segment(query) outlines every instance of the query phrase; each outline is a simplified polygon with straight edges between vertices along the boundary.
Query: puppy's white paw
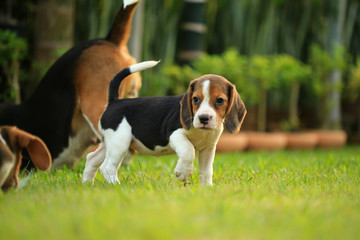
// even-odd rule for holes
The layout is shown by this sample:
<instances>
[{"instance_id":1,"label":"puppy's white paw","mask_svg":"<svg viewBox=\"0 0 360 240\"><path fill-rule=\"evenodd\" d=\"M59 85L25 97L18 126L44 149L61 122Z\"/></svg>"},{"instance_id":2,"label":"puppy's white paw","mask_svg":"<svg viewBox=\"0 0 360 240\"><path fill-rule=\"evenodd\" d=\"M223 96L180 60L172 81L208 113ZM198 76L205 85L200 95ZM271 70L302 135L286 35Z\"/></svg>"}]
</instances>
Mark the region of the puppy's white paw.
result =
<instances>
[{"instance_id":1,"label":"puppy's white paw","mask_svg":"<svg viewBox=\"0 0 360 240\"><path fill-rule=\"evenodd\" d=\"M107 182L111 184L120 184L120 182L117 176L115 175L104 175L103 173L103 176L106 181Z\"/></svg>"},{"instance_id":2,"label":"puppy's white paw","mask_svg":"<svg viewBox=\"0 0 360 240\"><path fill-rule=\"evenodd\" d=\"M82 181L83 185L85 183L92 182L95 180L93 178L89 178L89 177L84 175Z\"/></svg>"},{"instance_id":3,"label":"puppy's white paw","mask_svg":"<svg viewBox=\"0 0 360 240\"><path fill-rule=\"evenodd\" d=\"M101 166L100 168L100 172L106 181L107 182L111 184L120 184L120 182L117 176L117 172L115 168L115 170L110 168L110 169L104 166Z\"/></svg>"},{"instance_id":4,"label":"puppy's white paw","mask_svg":"<svg viewBox=\"0 0 360 240\"><path fill-rule=\"evenodd\" d=\"M174 172L178 180L184 182L191 176L193 171L192 166L191 167L187 167L178 164L175 168Z\"/></svg>"},{"instance_id":5,"label":"puppy's white paw","mask_svg":"<svg viewBox=\"0 0 360 240\"><path fill-rule=\"evenodd\" d=\"M89 169L85 167L85 169L83 173L83 176L82 183L93 182L97 172L97 169L94 170L96 171L89 171Z\"/></svg>"},{"instance_id":6,"label":"puppy's white paw","mask_svg":"<svg viewBox=\"0 0 360 240\"><path fill-rule=\"evenodd\" d=\"M106 181L109 183L115 185L116 184L120 184L120 182L117 176L110 176L108 180Z\"/></svg>"},{"instance_id":7,"label":"puppy's white paw","mask_svg":"<svg viewBox=\"0 0 360 240\"><path fill-rule=\"evenodd\" d=\"M211 186L213 185L212 180L212 176L206 176L200 175L200 183L204 186Z\"/></svg>"}]
</instances>

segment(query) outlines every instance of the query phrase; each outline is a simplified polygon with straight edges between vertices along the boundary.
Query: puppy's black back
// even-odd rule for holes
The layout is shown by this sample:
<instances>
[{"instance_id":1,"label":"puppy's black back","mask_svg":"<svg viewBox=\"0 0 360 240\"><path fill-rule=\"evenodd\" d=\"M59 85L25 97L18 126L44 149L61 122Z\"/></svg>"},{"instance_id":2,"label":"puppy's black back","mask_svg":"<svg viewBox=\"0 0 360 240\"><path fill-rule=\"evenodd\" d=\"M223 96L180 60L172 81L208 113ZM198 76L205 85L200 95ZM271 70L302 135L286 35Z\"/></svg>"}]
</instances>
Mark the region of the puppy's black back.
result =
<instances>
[{"instance_id":1,"label":"puppy's black back","mask_svg":"<svg viewBox=\"0 0 360 240\"><path fill-rule=\"evenodd\" d=\"M168 144L171 133L177 129L182 128L180 121L180 102L182 98L182 94L178 96L166 97L148 97L129 99L119 99L109 104L106 109L101 118L101 127L104 129L111 129L116 130L121 122L125 117L132 129L132 134L148 148L154 150L155 146L165 146Z\"/></svg>"}]
</instances>

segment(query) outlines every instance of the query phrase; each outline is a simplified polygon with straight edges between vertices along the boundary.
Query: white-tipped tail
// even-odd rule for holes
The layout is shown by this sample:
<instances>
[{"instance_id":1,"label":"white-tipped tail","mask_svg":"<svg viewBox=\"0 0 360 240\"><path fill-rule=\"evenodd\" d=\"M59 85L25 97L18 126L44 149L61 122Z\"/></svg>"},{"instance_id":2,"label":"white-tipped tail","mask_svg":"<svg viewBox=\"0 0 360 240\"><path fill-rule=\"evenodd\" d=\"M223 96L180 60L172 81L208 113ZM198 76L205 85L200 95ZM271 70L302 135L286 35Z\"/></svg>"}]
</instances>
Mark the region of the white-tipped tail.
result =
<instances>
[{"instance_id":1,"label":"white-tipped tail","mask_svg":"<svg viewBox=\"0 0 360 240\"><path fill-rule=\"evenodd\" d=\"M129 69L131 73L136 73L134 72L142 71L146 69L151 68L157 65L160 61L143 61L145 62L141 62L130 66Z\"/></svg>"},{"instance_id":2,"label":"white-tipped tail","mask_svg":"<svg viewBox=\"0 0 360 240\"><path fill-rule=\"evenodd\" d=\"M118 90L123 79L124 79L131 74L137 72L156 66L159 62L160 61L146 61L136 64L135 64L125 68L115 75L111 81L109 85L108 96L108 103L110 103L118 99L119 95Z\"/></svg>"},{"instance_id":3,"label":"white-tipped tail","mask_svg":"<svg viewBox=\"0 0 360 240\"><path fill-rule=\"evenodd\" d=\"M133 4L139 1L140 0L125 0L123 1L124 7L124 9L128 6Z\"/></svg>"}]
</instances>

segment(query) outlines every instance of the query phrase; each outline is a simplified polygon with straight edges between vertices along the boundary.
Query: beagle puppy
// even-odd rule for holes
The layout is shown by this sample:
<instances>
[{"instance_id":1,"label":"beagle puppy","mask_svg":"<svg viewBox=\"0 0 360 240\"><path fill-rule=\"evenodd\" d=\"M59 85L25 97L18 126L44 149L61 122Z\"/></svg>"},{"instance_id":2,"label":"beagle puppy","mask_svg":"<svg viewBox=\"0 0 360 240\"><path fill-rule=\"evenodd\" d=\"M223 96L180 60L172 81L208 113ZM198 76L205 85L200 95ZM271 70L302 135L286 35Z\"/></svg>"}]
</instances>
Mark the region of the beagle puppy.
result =
<instances>
[{"instance_id":1,"label":"beagle puppy","mask_svg":"<svg viewBox=\"0 0 360 240\"><path fill-rule=\"evenodd\" d=\"M138 0L123 0L124 4L118 12L109 33L105 38L93 39L76 45L59 58L49 69L30 98L19 105L9 104L0 104L0 125L12 125L37 136L45 142L54 160L52 166L54 168L60 168L64 165L72 169L76 163L82 159L89 147L97 143L101 136L98 129L98 123L107 103L107 92L110 81L114 75L124 68L136 63L135 59L129 53L127 44L130 36L132 19ZM136 97L141 85L141 75L137 73L124 80L119 89L119 97ZM23 154L23 166L33 167L27 155Z\"/></svg>"},{"instance_id":2,"label":"beagle puppy","mask_svg":"<svg viewBox=\"0 0 360 240\"><path fill-rule=\"evenodd\" d=\"M99 123L103 138L101 143L95 151L87 155L86 164L83 175L83 182L93 181L99 167L101 173L106 181L113 184L119 183L117 173L123 159L129 148L142 153L157 156L176 153L179 159L174 171L179 181L186 181L193 171L193 164L195 153L199 153L200 182L204 185L212 185L213 165L216 145L220 136L224 129L231 133L238 133L246 113L246 108L234 85L223 77L211 74L202 76L192 81L186 93L178 96L162 97L148 97L128 99L118 99L117 89L123 78L132 73L155 66L157 62L149 61L133 65L123 70L116 75L111 82L109 88L108 104Z\"/></svg>"},{"instance_id":3,"label":"beagle puppy","mask_svg":"<svg viewBox=\"0 0 360 240\"><path fill-rule=\"evenodd\" d=\"M43 141L39 138L35 136L17 128L13 126L1 126L0 129L0 186L3 191L7 191L11 188L16 188L19 182L18 179L18 175L21 163L21 149L26 148L33 162L38 169L45 171L49 169L51 165L51 156L46 146Z\"/></svg>"}]
</instances>

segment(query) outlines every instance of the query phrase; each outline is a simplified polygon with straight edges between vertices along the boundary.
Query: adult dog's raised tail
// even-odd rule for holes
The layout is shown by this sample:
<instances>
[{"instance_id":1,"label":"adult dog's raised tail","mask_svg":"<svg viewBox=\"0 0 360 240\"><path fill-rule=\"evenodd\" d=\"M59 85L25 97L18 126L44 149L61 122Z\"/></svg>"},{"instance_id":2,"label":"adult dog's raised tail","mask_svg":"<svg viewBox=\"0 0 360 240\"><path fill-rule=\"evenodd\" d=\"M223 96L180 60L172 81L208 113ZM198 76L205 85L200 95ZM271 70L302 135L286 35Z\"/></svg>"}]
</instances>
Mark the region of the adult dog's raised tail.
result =
<instances>
[{"instance_id":1,"label":"adult dog's raised tail","mask_svg":"<svg viewBox=\"0 0 360 240\"><path fill-rule=\"evenodd\" d=\"M140 0L124 0L123 5L119 12L117 14L114 21L112 26L106 38L106 40L110 41L119 46L127 46L127 45L130 35L132 19L135 9L137 5Z\"/></svg>"},{"instance_id":2,"label":"adult dog's raised tail","mask_svg":"<svg viewBox=\"0 0 360 240\"><path fill-rule=\"evenodd\" d=\"M119 98L118 90L122 80L131 74L137 72L156 66L159 62L160 61L145 61L130 66L125 68L115 75L111 82L110 82L108 94L108 103L110 103L115 100Z\"/></svg>"}]
</instances>

